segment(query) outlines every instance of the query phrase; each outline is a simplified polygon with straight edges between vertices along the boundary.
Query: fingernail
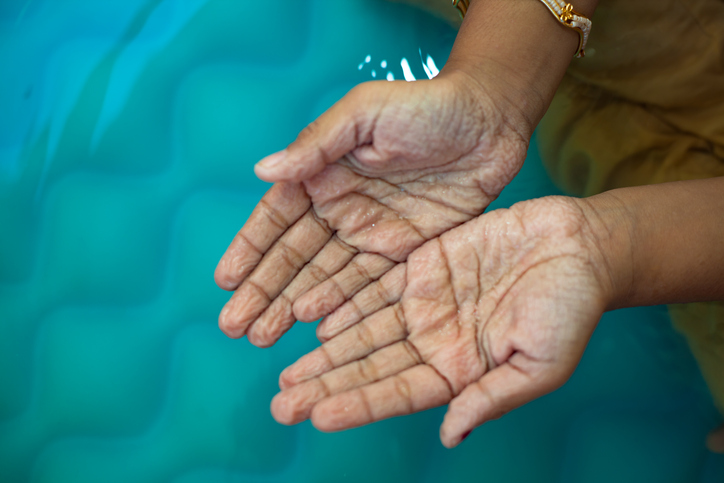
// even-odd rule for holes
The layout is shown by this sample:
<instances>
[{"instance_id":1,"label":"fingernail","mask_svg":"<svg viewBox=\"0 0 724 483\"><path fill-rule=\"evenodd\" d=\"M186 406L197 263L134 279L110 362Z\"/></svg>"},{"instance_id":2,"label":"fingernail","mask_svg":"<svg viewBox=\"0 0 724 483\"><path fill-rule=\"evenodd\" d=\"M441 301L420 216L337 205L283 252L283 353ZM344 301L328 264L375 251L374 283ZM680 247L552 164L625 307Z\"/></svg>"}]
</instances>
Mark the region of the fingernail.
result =
<instances>
[{"instance_id":1,"label":"fingernail","mask_svg":"<svg viewBox=\"0 0 724 483\"><path fill-rule=\"evenodd\" d=\"M278 167L282 164L285 159L288 151L284 150L273 154L261 160L256 166L265 169L273 169Z\"/></svg>"},{"instance_id":2,"label":"fingernail","mask_svg":"<svg viewBox=\"0 0 724 483\"><path fill-rule=\"evenodd\" d=\"M472 430L471 430L464 433L461 438L461 442L463 441L471 434Z\"/></svg>"}]
</instances>

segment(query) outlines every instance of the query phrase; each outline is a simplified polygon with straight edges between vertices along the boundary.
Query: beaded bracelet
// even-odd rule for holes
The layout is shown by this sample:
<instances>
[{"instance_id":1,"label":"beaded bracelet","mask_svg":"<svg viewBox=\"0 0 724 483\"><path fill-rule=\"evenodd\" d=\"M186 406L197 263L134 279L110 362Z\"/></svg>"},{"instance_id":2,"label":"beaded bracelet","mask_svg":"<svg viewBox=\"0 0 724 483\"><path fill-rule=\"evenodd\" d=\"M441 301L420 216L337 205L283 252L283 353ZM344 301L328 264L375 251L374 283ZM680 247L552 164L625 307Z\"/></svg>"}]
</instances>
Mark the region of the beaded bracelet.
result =
<instances>
[{"instance_id":1,"label":"beaded bracelet","mask_svg":"<svg viewBox=\"0 0 724 483\"><path fill-rule=\"evenodd\" d=\"M579 44L576 53L573 55L577 58L584 57L585 53L584 51L592 25L591 20L584 16L574 11L572 5L562 0L541 0L558 21L563 25L576 31L579 35ZM452 0L453 6L457 8L463 19L469 7L469 0Z\"/></svg>"}]
</instances>

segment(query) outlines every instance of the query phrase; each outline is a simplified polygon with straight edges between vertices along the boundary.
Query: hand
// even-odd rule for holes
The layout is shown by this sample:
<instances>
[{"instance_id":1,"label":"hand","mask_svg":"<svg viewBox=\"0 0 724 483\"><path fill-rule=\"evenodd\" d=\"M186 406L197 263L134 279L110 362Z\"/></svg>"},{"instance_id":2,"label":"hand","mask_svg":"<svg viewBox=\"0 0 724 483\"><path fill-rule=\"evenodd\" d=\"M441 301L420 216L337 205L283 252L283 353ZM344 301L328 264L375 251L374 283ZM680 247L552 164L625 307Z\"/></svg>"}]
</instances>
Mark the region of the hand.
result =
<instances>
[{"instance_id":1,"label":"hand","mask_svg":"<svg viewBox=\"0 0 724 483\"><path fill-rule=\"evenodd\" d=\"M521 168L531 132L527 130L518 110L507 101L498 75L485 85L458 71L425 82L370 82L357 87L301 133L290 147L261 161L255 169L260 178L278 183L264 196L219 263L214 277L221 288L237 291L220 314L220 328L231 337L247 336L254 345L270 346L298 320L311 322L329 313L370 282L377 279L428 240L481 214Z\"/></svg>"},{"instance_id":2,"label":"hand","mask_svg":"<svg viewBox=\"0 0 724 483\"><path fill-rule=\"evenodd\" d=\"M369 315L287 368L280 377L281 392L272 401L272 414L280 423L293 424L309 418L322 431L337 431L450 403L441 430L441 440L446 447L457 446L472 429L561 386L574 370L612 294L609 265L600 252L591 227L585 201L556 197L520 203L510 209L490 212L427 243L411 254L405 270L399 269L364 290L330 317L358 314L345 309L354 302ZM401 293L399 301L388 301Z\"/></svg>"}]
</instances>

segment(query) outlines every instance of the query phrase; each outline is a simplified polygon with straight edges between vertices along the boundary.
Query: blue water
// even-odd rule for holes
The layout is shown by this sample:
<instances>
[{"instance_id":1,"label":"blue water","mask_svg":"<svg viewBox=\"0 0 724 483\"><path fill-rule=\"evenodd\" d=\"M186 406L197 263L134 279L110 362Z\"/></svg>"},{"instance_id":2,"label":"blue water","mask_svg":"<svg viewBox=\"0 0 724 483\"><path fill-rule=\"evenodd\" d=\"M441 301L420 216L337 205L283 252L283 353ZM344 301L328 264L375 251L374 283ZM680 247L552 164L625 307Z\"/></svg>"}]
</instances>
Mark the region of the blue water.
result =
<instances>
[{"instance_id":1,"label":"blue water","mask_svg":"<svg viewBox=\"0 0 724 483\"><path fill-rule=\"evenodd\" d=\"M309 122L358 82L389 75L403 79L402 58L408 59L414 77L426 77L419 55L443 65L455 35L448 26L408 7L379 0L257 2L249 0L1 0L0 5L0 483L19 482L419 482L458 481L567 483L622 482L723 483L724 459L705 452L704 434L720 420L683 339L672 330L664 307L627 310L606 314L572 380L558 391L475 431L457 450L445 450L437 439L444 408L336 434L320 434L308 422L291 428L275 424L268 409L280 370L317 345L313 325L298 325L275 347L265 350L225 338L216 327L216 316L228 296L214 285L212 273L218 259L267 186L253 176L252 165L263 156L284 147ZM501 208L519 200L555 193L532 146L525 169L494 205Z\"/></svg>"}]
</instances>

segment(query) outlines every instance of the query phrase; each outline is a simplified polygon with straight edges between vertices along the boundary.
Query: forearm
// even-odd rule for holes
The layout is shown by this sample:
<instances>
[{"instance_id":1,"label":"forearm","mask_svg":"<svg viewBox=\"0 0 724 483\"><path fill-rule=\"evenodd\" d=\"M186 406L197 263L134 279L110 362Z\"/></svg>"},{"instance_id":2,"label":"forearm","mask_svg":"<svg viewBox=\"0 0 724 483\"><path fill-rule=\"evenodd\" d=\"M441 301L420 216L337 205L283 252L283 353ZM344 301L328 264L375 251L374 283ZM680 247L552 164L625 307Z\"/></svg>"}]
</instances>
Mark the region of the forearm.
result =
<instances>
[{"instance_id":1,"label":"forearm","mask_svg":"<svg viewBox=\"0 0 724 483\"><path fill-rule=\"evenodd\" d=\"M589 211L594 233L609 268L611 283L610 309L632 306L724 300L724 177L705 180L687 181L613 190L582 201Z\"/></svg>"},{"instance_id":2,"label":"forearm","mask_svg":"<svg viewBox=\"0 0 724 483\"><path fill-rule=\"evenodd\" d=\"M530 135L548 107L578 45L578 33L558 23L540 0L472 0L443 74L463 72L473 80L483 83L482 89L497 89L518 117L512 120L525 135ZM573 0L575 10L590 18L599 0Z\"/></svg>"}]
</instances>

